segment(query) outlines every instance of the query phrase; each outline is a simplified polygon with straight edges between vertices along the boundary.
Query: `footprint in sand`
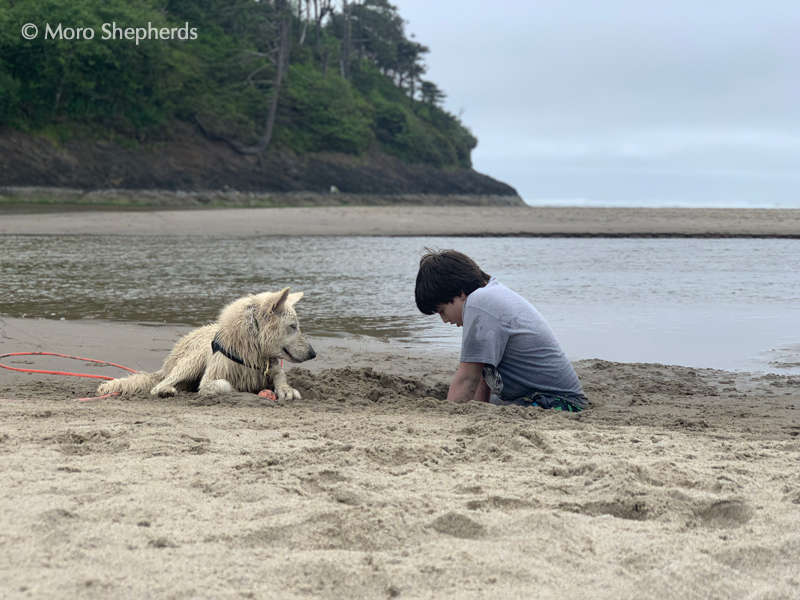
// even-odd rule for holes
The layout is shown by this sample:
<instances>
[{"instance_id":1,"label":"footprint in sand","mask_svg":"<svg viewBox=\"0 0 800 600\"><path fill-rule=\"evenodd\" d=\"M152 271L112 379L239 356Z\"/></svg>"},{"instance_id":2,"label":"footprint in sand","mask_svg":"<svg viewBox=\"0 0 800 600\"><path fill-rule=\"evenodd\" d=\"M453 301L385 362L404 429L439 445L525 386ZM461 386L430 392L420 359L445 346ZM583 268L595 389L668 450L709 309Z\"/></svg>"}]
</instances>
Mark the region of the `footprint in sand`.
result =
<instances>
[{"instance_id":1,"label":"footprint in sand","mask_svg":"<svg viewBox=\"0 0 800 600\"><path fill-rule=\"evenodd\" d=\"M716 502L700 510L696 513L703 525L712 528L734 528L743 525L752 519L754 512L752 508L744 502L734 500L732 501L722 501Z\"/></svg>"},{"instance_id":2,"label":"footprint in sand","mask_svg":"<svg viewBox=\"0 0 800 600\"><path fill-rule=\"evenodd\" d=\"M451 512L437 518L432 525L435 530L441 533L455 537L465 539L476 539L482 537L486 531L484 526L468 517L455 513Z\"/></svg>"}]
</instances>

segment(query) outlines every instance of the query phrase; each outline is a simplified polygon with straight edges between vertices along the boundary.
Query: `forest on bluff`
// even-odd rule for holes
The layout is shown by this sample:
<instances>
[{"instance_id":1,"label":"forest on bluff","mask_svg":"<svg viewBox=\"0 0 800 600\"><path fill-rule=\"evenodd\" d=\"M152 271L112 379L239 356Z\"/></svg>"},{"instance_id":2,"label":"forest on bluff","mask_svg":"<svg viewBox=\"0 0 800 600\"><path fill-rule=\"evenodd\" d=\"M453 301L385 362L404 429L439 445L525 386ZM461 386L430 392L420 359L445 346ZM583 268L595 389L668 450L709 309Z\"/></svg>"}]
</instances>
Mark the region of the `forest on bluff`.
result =
<instances>
[{"instance_id":1,"label":"forest on bluff","mask_svg":"<svg viewBox=\"0 0 800 600\"><path fill-rule=\"evenodd\" d=\"M132 148L171 139L176 121L190 123L211 139L224 141L239 154L259 154L267 150L287 150L299 155L327 151L359 156L374 146L409 163L419 163L446 169L471 167L470 152L478 142L458 118L442 108L443 91L424 78L426 47L406 34L402 17L388 0L78 0L67 3L57 0L4 0L0 2L0 125L60 141L103 138ZM37 25L38 36L26 40L20 31L27 22ZM130 28L148 32L148 39L127 39L123 30ZM155 32L168 29L172 33L163 40Z\"/></svg>"}]
</instances>

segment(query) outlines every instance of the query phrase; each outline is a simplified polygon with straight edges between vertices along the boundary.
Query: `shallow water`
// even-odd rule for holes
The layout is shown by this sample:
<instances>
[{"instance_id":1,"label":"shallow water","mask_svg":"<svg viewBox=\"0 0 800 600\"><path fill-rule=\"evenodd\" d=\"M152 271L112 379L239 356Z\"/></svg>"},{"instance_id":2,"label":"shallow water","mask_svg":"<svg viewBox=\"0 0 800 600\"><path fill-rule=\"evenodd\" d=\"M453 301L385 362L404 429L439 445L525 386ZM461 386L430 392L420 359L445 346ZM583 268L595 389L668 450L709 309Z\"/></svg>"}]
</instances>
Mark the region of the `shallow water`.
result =
<instances>
[{"instance_id":1,"label":"shallow water","mask_svg":"<svg viewBox=\"0 0 800 600\"><path fill-rule=\"evenodd\" d=\"M530 300L545 315L571 358L599 358L628 362L656 362L703 367L800 373L800 240L736 239L661 239L276 237L260 239L242 238L103 236L12 236L0 236L0 313L15 316L74 319L104 319L151 323L181 323L196 325L213 320L222 305L247 293L291 287L306 294L298 309L304 331L313 336L371 336L411 349L418 345L453 348L459 345L461 330L442 324L438 317L421 315L414 306L413 289L419 257L424 247L456 248L469 254L488 272Z\"/></svg>"}]
</instances>

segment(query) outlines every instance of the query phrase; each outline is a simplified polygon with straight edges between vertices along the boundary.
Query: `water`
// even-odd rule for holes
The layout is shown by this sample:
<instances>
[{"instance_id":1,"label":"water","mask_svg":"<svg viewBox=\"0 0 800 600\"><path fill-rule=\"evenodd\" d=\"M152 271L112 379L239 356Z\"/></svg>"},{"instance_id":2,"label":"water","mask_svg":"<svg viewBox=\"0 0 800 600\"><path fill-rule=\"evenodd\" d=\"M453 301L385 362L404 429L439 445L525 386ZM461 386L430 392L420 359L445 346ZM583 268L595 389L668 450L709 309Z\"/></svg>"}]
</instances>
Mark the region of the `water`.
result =
<instances>
[{"instance_id":1,"label":"water","mask_svg":"<svg viewBox=\"0 0 800 600\"><path fill-rule=\"evenodd\" d=\"M459 249L473 257L485 270L530 300L547 318L571 358L599 358L628 362L656 362L703 367L800 373L800 240L734 239L627 239L298 237L242 238L102 236L12 236L0 236L0 313L15 316L75 319L104 319L137 322L197 325L212 321L223 305L245 294L289 286L306 294L298 307L303 329L312 336L370 336L410 348L421 345L452 349L458 347L461 330L442 324L438 317L421 315L414 306L413 289L419 257L425 246Z\"/></svg>"},{"instance_id":2,"label":"water","mask_svg":"<svg viewBox=\"0 0 800 600\"><path fill-rule=\"evenodd\" d=\"M790 198L763 198L745 200L741 199L715 199L707 200L685 199L649 199L645 200L629 199L560 198L544 198L524 199L526 204L533 207L587 207L600 208L604 207L627 208L711 208L718 209L722 208L741 209L795 209L800 208L800 197Z\"/></svg>"}]
</instances>

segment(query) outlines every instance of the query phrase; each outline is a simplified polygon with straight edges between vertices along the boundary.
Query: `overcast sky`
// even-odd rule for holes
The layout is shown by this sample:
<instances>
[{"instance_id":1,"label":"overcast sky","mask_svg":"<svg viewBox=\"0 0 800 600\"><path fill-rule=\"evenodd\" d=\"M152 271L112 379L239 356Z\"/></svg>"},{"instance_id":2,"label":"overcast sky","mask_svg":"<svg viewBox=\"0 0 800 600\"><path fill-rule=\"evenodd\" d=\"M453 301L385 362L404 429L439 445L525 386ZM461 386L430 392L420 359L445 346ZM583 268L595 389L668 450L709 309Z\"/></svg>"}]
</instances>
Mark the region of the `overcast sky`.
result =
<instances>
[{"instance_id":1,"label":"overcast sky","mask_svg":"<svg viewBox=\"0 0 800 600\"><path fill-rule=\"evenodd\" d=\"M800 205L800 0L458 0L394 0L410 34L429 48L426 77L446 92L445 108L460 116L480 142L472 154L474 169L514 186L529 203L540 199L669 204L696 203L736 205L746 203Z\"/></svg>"}]
</instances>

